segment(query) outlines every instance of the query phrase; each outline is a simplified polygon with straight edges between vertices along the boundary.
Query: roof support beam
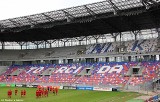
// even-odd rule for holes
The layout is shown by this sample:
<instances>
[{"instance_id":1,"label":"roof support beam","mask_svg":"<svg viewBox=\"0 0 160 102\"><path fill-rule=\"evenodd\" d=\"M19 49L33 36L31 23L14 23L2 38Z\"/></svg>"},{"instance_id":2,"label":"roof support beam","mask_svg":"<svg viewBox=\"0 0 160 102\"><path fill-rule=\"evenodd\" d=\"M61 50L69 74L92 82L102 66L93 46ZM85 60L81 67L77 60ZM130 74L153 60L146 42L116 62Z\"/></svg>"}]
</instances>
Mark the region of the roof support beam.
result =
<instances>
[{"instance_id":1,"label":"roof support beam","mask_svg":"<svg viewBox=\"0 0 160 102\"><path fill-rule=\"evenodd\" d=\"M110 3L110 6L111 4L114 10L114 15L118 14L119 8L111 1L113 0L108 0L108 3Z\"/></svg>"},{"instance_id":2,"label":"roof support beam","mask_svg":"<svg viewBox=\"0 0 160 102\"><path fill-rule=\"evenodd\" d=\"M63 14L64 12L67 17L67 22L69 22L76 17L74 17L74 16L64 10L62 10L63 12Z\"/></svg>"},{"instance_id":3,"label":"roof support beam","mask_svg":"<svg viewBox=\"0 0 160 102\"><path fill-rule=\"evenodd\" d=\"M22 50L22 46L26 43L24 42L17 42L17 45L18 43L21 47L21 51Z\"/></svg>"},{"instance_id":4,"label":"roof support beam","mask_svg":"<svg viewBox=\"0 0 160 102\"><path fill-rule=\"evenodd\" d=\"M158 1L156 0L157 1L153 0L141 0L141 1L144 7L145 5L146 9L148 9L153 5L154 6L159 5Z\"/></svg>"},{"instance_id":5,"label":"roof support beam","mask_svg":"<svg viewBox=\"0 0 160 102\"><path fill-rule=\"evenodd\" d=\"M95 17L96 17L96 13L87 7L87 5L84 5L85 8L89 14Z\"/></svg>"},{"instance_id":6,"label":"roof support beam","mask_svg":"<svg viewBox=\"0 0 160 102\"><path fill-rule=\"evenodd\" d=\"M47 15L44 13L41 14L44 15L47 19L47 20L51 22L56 20L53 19L53 18L48 15Z\"/></svg>"},{"instance_id":7,"label":"roof support beam","mask_svg":"<svg viewBox=\"0 0 160 102\"><path fill-rule=\"evenodd\" d=\"M117 36L122 33L119 32L117 33L111 33L111 34L113 37L116 43L117 39Z\"/></svg>"},{"instance_id":8,"label":"roof support beam","mask_svg":"<svg viewBox=\"0 0 160 102\"><path fill-rule=\"evenodd\" d=\"M32 25L36 25L37 23L37 22L28 17L26 17L28 20Z\"/></svg>"},{"instance_id":9,"label":"roof support beam","mask_svg":"<svg viewBox=\"0 0 160 102\"><path fill-rule=\"evenodd\" d=\"M16 26L21 26L21 24L17 22L12 20L13 19L9 19L10 23L11 22Z\"/></svg>"},{"instance_id":10,"label":"roof support beam","mask_svg":"<svg viewBox=\"0 0 160 102\"><path fill-rule=\"evenodd\" d=\"M132 31L132 32L135 36L135 40L137 40L137 35L141 33L141 30L135 30L137 31Z\"/></svg>"},{"instance_id":11,"label":"roof support beam","mask_svg":"<svg viewBox=\"0 0 160 102\"><path fill-rule=\"evenodd\" d=\"M0 32L5 32L5 30L11 31L12 33L12 30L5 25L0 24Z\"/></svg>"},{"instance_id":12,"label":"roof support beam","mask_svg":"<svg viewBox=\"0 0 160 102\"><path fill-rule=\"evenodd\" d=\"M0 24L0 29L4 29L5 28L4 25Z\"/></svg>"}]
</instances>

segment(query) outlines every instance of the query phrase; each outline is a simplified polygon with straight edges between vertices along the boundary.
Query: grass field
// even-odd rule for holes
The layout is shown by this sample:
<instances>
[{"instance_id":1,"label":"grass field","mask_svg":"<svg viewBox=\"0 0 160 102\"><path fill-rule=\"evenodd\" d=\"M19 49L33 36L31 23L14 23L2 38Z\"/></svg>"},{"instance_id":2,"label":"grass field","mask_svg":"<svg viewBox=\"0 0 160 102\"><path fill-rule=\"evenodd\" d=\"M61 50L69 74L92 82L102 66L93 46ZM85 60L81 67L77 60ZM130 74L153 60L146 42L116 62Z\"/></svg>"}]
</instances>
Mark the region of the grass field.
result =
<instances>
[{"instance_id":1,"label":"grass field","mask_svg":"<svg viewBox=\"0 0 160 102\"><path fill-rule=\"evenodd\" d=\"M0 102L125 102L136 97L140 96L141 95L137 93L127 92L106 92L98 91L76 90L59 90L59 91L58 95L54 95L53 93L49 93L49 97L45 97L37 99L36 98L35 94L36 90L36 88L18 88L18 94L16 97L14 94L14 89L16 88L12 88L2 87L0 89ZM20 96L20 90L23 90L21 89L26 89L27 93L26 97L22 98ZM10 88L13 92L12 98L10 99L7 98L7 92Z\"/></svg>"}]
</instances>

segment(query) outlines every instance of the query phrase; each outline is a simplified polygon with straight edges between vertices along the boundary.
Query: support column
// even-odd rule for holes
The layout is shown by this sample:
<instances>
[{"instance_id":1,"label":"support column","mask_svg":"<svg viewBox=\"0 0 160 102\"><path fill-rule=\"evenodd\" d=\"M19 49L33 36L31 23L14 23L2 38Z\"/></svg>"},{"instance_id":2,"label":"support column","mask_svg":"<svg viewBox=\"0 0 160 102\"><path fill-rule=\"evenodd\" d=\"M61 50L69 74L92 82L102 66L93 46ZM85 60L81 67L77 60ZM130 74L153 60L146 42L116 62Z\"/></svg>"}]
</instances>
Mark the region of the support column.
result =
<instances>
[{"instance_id":1,"label":"support column","mask_svg":"<svg viewBox=\"0 0 160 102\"><path fill-rule=\"evenodd\" d=\"M158 34L158 38L160 41L160 28L157 29Z\"/></svg>"},{"instance_id":2,"label":"support column","mask_svg":"<svg viewBox=\"0 0 160 102\"><path fill-rule=\"evenodd\" d=\"M132 31L132 32L135 36L135 40L137 40L137 36L139 32L140 34L140 30L136 30L138 31Z\"/></svg>"},{"instance_id":3,"label":"support column","mask_svg":"<svg viewBox=\"0 0 160 102\"><path fill-rule=\"evenodd\" d=\"M2 50L6 49L5 48L5 42L2 41L1 43L2 45Z\"/></svg>"},{"instance_id":4,"label":"support column","mask_svg":"<svg viewBox=\"0 0 160 102\"><path fill-rule=\"evenodd\" d=\"M26 43L24 42L17 42L20 46L22 51L22 46Z\"/></svg>"},{"instance_id":5,"label":"support column","mask_svg":"<svg viewBox=\"0 0 160 102\"><path fill-rule=\"evenodd\" d=\"M117 62L117 57L115 57L114 61Z\"/></svg>"},{"instance_id":6,"label":"support column","mask_svg":"<svg viewBox=\"0 0 160 102\"><path fill-rule=\"evenodd\" d=\"M115 43L117 40L117 36L115 36L114 39Z\"/></svg>"},{"instance_id":7,"label":"support column","mask_svg":"<svg viewBox=\"0 0 160 102\"><path fill-rule=\"evenodd\" d=\"M121 33L117 32L119 33L113 33L111 34L113 37L116 43L117 39L117 36Z\"/></svg>"},{"instance_id":8,"label":"support column","mask_svg":"<svg viewBox=\"0 0 160 102\"><path fill-rule=\"evenodd\" d=\"M135 40L137 40L137 34L133 34L135 35Z\"/></svg>"},{"instance_id":9,"label":"support column","mask_svg":"<svg viewBox=\"0 0 160 102\"><path fill-rule=\"evenodd\" d=\"M122 45L121 41L122 43L122 33L120 31L119 35L120 33L120 45Z\"/></svg>"},{"instance_id":10,"label":"support column","mask_svg":"<svg viewBox=\"0 0 160 102\"><path fill-rule=\"evenodd\" d=\"M81 40L77 40L79 41L79 45L81 45Z\"/></svg>"},{"instance_id":11,"label":"support column","mask_svg":"<svg viewBox=\"0 0 160 102\"><path fill-rule=\"evenodd\" d=\"M34 41L36 42L32 42L37 46L37 49L39 49L39 45L44 42Z\"/></svg>"},{"instance_id":12,"label":"support column","mask_svg":"<svg viewBox=\"0 0 160 102\"><path fill-rule=\"evenodd\" d=\"M96 42L97 44L98 42L98 40L100 36L98 35L94 35L96 36L92 36L95 38Z\"/></svg>"},{"instance_id":13,"label":"support column","mask_svg":"<svg viewBox=\"0 0 160 102\"><path fill-rule=\"evenodd\" d=\"M38 44L36 44L38 50L39 47Z\"/></svg>"},{"instance_id":14,"label":"support column","mask_svg":"<svg viewBox=\"0 0 160 102\"><path fill-rule=\"evenodd\" d=\"M45 40L45 50L47 46L47 44L46 46L47 42Z\"/></svg>"},{"instance_id":15,"label":"support column","mask_svg":"<svg viewBox=\"0 0 160 102\"><path fill-rule=\"evenodd\" d=\"M48 43L50 44L50 48L52 48L52 43Z\"/></svg>"}]
</instances>

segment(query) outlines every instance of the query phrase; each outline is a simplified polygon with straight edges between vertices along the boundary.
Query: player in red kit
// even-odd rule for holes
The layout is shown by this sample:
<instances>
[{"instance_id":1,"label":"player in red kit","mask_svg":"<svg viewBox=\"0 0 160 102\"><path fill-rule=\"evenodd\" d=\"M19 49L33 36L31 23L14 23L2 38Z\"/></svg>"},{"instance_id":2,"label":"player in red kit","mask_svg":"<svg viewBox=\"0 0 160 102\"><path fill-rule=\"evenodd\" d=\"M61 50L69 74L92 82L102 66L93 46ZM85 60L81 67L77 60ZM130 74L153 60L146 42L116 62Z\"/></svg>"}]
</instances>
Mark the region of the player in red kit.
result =
<instances>
[{"instance_id":1,"label":"player in red kit","mask_svg":"<svg viewBox=\"0 0 160 102\"><path fill-rule=\"evenodd\" d=\"M10 90L10 98L12 95L12 90Z\"/></svg>"},{"instance_id":2,"label":"player in red kit","mask_svg":"<svg viewBox=\"0 0 160 102\"><path fill-rule=\"evenodd\" d=\"M45 97L48 97L48 90L46 88L45 93Z\"/></svg>"},{"instance_id":3,"label":"player in red kit","mask_svg":"<svg viewBox=\"0 0 160 102\"><path fill-rule=\"evenodd\" d=\"M42 91L40 89L39 91L39 97L43 96L42 95Z\"/></svg>"},{"instance_id":4,"label":"player in red kit","mask_svg":"<svg viewBox=\"0 0 160 102\"><path fill-rule=\"evenodd\" d=\"M43 98L45 93L44 92L44 88L42 88L41 93L41 94Z\"/></svg>"},{"instance_id":5,"label":"player in red kit","mask_svg":"<svg viewBox=\"0 0 160 102\"><path fill-rule=\"evenodd\" d=\"M23 97L24 93L22 89L21 92L21 97Z\"/></svg>"},{"instance_id":6,"label":"player in red kit","mask_svg":"<svg viewBox=\"0 0 160 102\"><path fill-rule=\"evenodd\" d=\"M55 93L57 96L58 92L58 87L56 87L55 89Z\"/></svg>"},{"instance_id":7,"label":"player in red kit","mask_svg":"<svg viewBox=\"0 0 160 102\"><path fill-rule=\"evenodd\" d=\"M50 92L54 91L53 90L52 86L50 86Z\"/></svg>"},{"instance_id":8,"label":"player in red kit","mask_svg":"<svg viewBox=\"0 0 160 102\"><path fill-rule=\"evenodd\" d=\"M10 98L10 90L7 91L8 98Z\"/></svg>"},{"instance_id":9,"label":"player in red kit","mask_svg":"<svg viewBox=\"0 0 160 102\"><path fill-rule=\"evenodd\" d=\"M18 91L17 87L15 90L15 95L17 95Z\"/></svg>"},{"instance_id":10,"label":"player in red kit","mask_svg":"<svg viewBox=\"0 0 160 102\"><path fill-rule=\"evenodd\" d=\"M12 92L11 90L8 90L8 94L7 92L8 96L8 98L11 98Z\"/></svg>"},{"instance_id":11,"label":"player in red kit","mask_svg":"<svg viewBox=\"0 0 160 102\"><path fill-rule=\"evenodd\" d=\"M23 94L25 98L26 95L26 90L23 90Z\"/></svg>"},{"instance_id":12,"label":"player in red kit","mask_svg":"<svg viewBox=\"0 0 160 102\"><path fill-rule=\"evenodd\" d=\"M36 93L36 98L39 98L39 90L37 88Z\"/></svg>"},{"instance_id":13,"label":"player in red kit","mask_svg":"<svg viewBox=\"0 0 160 102\"><path fill-rule=\"evenodd\" d=\"M54 88L53 86L52 91L54 94L55 96L55 86Z\"/></svg>"}]
</instances>

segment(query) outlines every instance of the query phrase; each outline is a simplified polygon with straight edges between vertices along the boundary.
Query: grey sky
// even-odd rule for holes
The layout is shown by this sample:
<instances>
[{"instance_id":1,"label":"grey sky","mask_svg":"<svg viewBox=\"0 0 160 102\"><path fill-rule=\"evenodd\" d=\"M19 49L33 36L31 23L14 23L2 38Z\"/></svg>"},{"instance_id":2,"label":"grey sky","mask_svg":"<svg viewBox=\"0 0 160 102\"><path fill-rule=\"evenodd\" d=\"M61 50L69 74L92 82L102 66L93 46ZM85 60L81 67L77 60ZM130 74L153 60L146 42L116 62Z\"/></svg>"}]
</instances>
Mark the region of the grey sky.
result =
<instances>
[{"instance_id":1,"label":"grey sky","mask_svg":"<svg viewBox=\"0 0 160 102\"><path fill-rule=\"evenodd\" d=\"M105 1L103 0L0 0L0 20L4 20L5 19L18 17L23 16L34 14L45 12L61 9L70 7L82 5L90 3L92 3L101 1Z\"/></svg>"}]
</instances>

